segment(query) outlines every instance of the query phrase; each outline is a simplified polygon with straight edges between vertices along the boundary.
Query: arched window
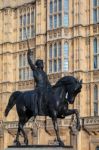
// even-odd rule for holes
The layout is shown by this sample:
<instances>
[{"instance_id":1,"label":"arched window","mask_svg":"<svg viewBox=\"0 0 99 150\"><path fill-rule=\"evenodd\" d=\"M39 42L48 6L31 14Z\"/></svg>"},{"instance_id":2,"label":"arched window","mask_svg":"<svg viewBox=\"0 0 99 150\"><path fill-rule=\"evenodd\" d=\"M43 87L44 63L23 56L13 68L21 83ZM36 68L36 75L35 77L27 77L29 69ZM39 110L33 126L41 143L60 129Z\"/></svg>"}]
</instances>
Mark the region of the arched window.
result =
<instances>
[{"instance_id":1,"label":"arched window","mask_svg":"<svg viewBox=\"0 0 99 150\"><path fill-rule=\"evenodd\" d=\"M24 15L23 20L23 25L26 26L26 15Z\"/></svg>"},{"instance_id":2,"label":"arched window","mask_svg":"<svg viewBox=\"0 0 99 150\"><path fill-rule=\"evenodd\" d=\"M97 52L97 38L95 38L94 41L94 54L98 53Z\"/></svg>"},{"instance_id":3,"label":"arched window","mask_svg":"<svg viewBox=\"0 0 99 150\"><path fill-rule=\"evenodd\" d=\"M64 26L67 27L68 27L69 21L69 16L68 12L69 8L69 1L68 0L64 0Z\"/></svg>"},{"instance_id":4,"label":"arched window","mask_svg":"<svg viewBox=\"0 0 99 150\"><path fill-rule=\"evenodd\" d=\"M25 40L26 38L26 28L23 28L23 34L22 39Z\"/></svg>"},{"instance_id":5,"label":"arched window","mask_svg":"<svg viewBox=\"0 0 99 150\"><path fill-rule=\"evenodd\" d=\"M49 58L52 59L52 45L51 43L49 50Z\"/></svg>"},{"instance_id":6,"label":"arched window","mask_svg":"<svg viewBox=\"0 0 99 150\"><path fill-rule=\"evenodd\" d=\"M28 7L24 8L26 9L21 10L21 13L19 17L20 21L19 19L20 24L19 33L20 31L19 35L19 39L21 40L25 40L26 38L26 34L28 38L31 38L35 36L35 32L33 31L36 31L32 29L35 29L35 8L31 7L30 8Z\"/></svg>"},{"instance_id":7,"label":"arched window","mask_svg":"<svg viewBox=\"0 0 99 150\"><path fill-rule=\"evenodd\" d=\"M65 42L64 45L64 66L63 67L64 71L68 71L68 64L69 66L68 59L68 54L69 48L68 43Z\"/></svg>"},{"instance_id":8,"label":"arched window","mask_svg":"<svg viewBox=\"0 0 99 150\"><path fill-rule=\"evenodd\" d=\"M96 23L99 21L99 11L98 7L99 5L99 1L97 0L93 0L93 22Z\"/></svg>"},{"instance_id":9,"label":"arched window","mask_svg":"<svg viewBox=\"0 0 99 150\"><path fill-rule=\"evenodd\" d=\"M22 40L22 29L20 29L20 34L19 39Z\"/></svg>"},{"instance_id":10,"label":"arched window","mask_svg":"<svg viewBox=\"0 0 99 150\"><path fill-rule=\"evenodd\" d=\"M61 41L56 41L56 42L49 45L49 54L48 55L49 59L48 64L49 62L49 73L53 73L51 72L55 73L53 72L58 72L62 71L62 61L63 59L61 53L62 49L62 45Z\"/></svg>"},{"instance_id":11,"label":"arched window","mask_svg":"<svg viewBox=\"0 0 99 150\"><path fill-rule=\"evenodd\" d=\"M93 6L96 7L97 5L97 0L93 0Z\"/></svg>"},{"instance_id":12,"label":"arched window","mask_svg":"<svg viewBox=\"0 0 99 150\"><path fill-rule=\"evenodd\" d=\"M94 116L98 116L98 86L96 84L94 87Z\"/></svg>"},{"instance_id":13,"label":"arched window","mask_svg":"<svg viewBox=\"0 0 99 150\"><path fill-rule=\"evenodd\" d=\"M57 57L57 44L55 42L54 47L54 57Z\"/></svg>"},{"instance_id":14,"label":"arched window","mask_svg":"<svg viewBox=\"0 0 99 150\"><path fill-rule=\"evenodd\" d=\"M62 24L62 16L61 12L58 16L58 26L60 27Z\"/></svg>"},{"instance_id":15,"label":"arched window","mask_svg":"<svg viewBox=\"0 0 99 150\"><path fill-rule=\"evenodd\" d=\"M57 15L54 15L54 28L57 28Z\"/></svg>"},{"instance_id":16,"label":"arched window","mask_svg":"<svg viewBox=\"0 0 99 150\"><path fill-rule=\"evenodd\" d=\"M97 39L95 38L93 43L94 55L94 69L98 68L98 60L97 47Z\"/></svg>"},{"instance_id":17,"label":"arched window","mask_svg":"<svg viewBox=\"0 0 99 150\"><path fill-rule=\"evenodd\" d=\"M68 12L69 5L69 1L68 0L64 0L64 11L67 12Z\"/></svg>"},{"instance_id":18,"label":"arched window","mask_svg":"<svg viewBox=\"0 0 99 150\"><path fill-rule=\"evenodd\" d=\"M28 13L27 16L27 23L29 26L30 22L30 13Z\"/></svg>"},{"instance_id":19,"label":"arched window","mask_svg":"<svg viewBox=\"0 0 99 150\"><path fill-rule=\"evenodd\" d=\"M57 12L57 0L54 0L54 12Z\"/></svg>"},{"instance_id":20,"label":"arched window","mask_svg":"<svg viewBox=\"0 0 99 150\"><path fill-rule=\"evenodd\" d=\"M22 16L20 16L20 26L22 26Z\"/></svg>"},{"instance_id":21,"label":"arched window","mask_svg":"<svg viewBox=\"0 0 99 150\"><path fill-rule=\"evenodd\" d=\"M20 81L32 79L33 78L33 74L32 71L29 66L27 60L27 54L25 51L23 54L23 51L20 55L19 53L19 79ZM33 55L34 56L32 52L31 57L32 61L34 59Z\"/></svg>"},{"instance_id":22,"label":"arched window","mask_svg":"<svg viewBox=\"0 0 99 150\"><path fill-rule=\"evenodd\" d=\"M49 28L50 30L55 29L58 27L62 26L64 23L63 19L64 20L65 20L65 24L69 24L66 22L68 20L67 17L68 16L66 13L65 18L64 16L62 20L62 0L50 0L49 9L49 17L48 15L49 19Z\"/></svg>"},{"instance_id":23,"label":"arched window","mask_svg":"<svg viewBox=\"0 0 99 150\"><path fill-rule=\"evenodd\" d=\"M93 22L96 23L97 21L97 9L93 9Z\"/></svg>"},{"instance_id":24,"label":"arched window","mask_svg":"<svg viewBox=\"0 0 99 150\"><path fill-rule=\"evenodd\" d=\"M54 60L53 64L54 62L54 72L58 71L57 70L57 60Z\"/></svg>"},{"instance_id":25,"label":"arched window","mask_svg":"<svg viewBox=\"0 0 99 150\"><path fill-rule=\"evenodd\" d=\"M31 22L33 25L34 21L34 16L35 18L34 13L34 11L32 11L31 14Z\"/></svg>"},{"instance_id":26,"label":"arched window","mask_svg":"<svg viewBox=\"0 0 99 150\"><path fill-rule=\"evenodd\" d=\"M50 23L49 24L49 28L52 29L53 25L53 18L51 14L49 18Z\"/></svg>"},{"instance_id":27,"label":"arched window","mask_svg":"<svg viewBox=\"0 0 99 150\"><path fill-rule=\"evenodd\" d=\"M59 43L58 46L58 57L61 57L62 46L60 41Z\"/></svg>"},{"instance_id":28,"label":"arched window","mask_svg":"<svg viewBox=\"0 0 99 150\"><path fill-rule=\"evenodd\" d=\"M61 11L62 9L62 0L59 0L58 3L58 10Z\"/></svg>"},{"instance_id":29,"label":"arched window","mask_svg":"<svg viewBox=\"0 0 99 150\"><path fill-rule=\"evenodd\" d=\"M50 2L50 13L54 12L53 11L53 4L52 0Z\"/></svg>"},{"instance_id":30,"label":"arched window","mask_svg":"<svg viewBox=\"0 0 99 150\"><path fill-rule=\"evenodd\" d=\"M61 71L62 67L61 55L62 47L61 42L59 42L58 45L58 71Z\"/></svg>"}]
</instances>

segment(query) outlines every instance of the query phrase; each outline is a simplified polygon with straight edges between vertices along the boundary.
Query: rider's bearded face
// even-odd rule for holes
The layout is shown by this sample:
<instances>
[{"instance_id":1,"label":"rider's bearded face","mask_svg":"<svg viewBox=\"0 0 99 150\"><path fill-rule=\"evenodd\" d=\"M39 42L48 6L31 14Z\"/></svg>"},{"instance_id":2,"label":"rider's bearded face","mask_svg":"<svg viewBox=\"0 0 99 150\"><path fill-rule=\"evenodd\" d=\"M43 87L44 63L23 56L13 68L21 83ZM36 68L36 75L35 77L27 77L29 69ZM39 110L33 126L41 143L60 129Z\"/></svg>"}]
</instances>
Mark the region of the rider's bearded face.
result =
<instances>
[{"instance_id":1,"label":"rider's bearded face","mask_svg":"<svg viewBox=\"0 0 99 150\"><path fill-rule=\"evenodd\" d=\"M37 67L41 69L45 68L44 67L43 61L39 61L37 64Z\"/></svg>"}]
</instances>

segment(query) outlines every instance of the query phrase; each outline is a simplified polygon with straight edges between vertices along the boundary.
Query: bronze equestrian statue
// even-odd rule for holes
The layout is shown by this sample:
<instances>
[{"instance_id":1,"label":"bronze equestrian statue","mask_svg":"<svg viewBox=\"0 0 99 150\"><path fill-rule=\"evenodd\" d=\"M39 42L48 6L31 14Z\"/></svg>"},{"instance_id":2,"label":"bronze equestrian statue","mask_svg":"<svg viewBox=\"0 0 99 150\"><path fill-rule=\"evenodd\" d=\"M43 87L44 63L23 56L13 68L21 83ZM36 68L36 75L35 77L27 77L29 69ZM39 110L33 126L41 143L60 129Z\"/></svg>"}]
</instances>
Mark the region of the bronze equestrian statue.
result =
<instances>
[{"instance_id":1,"label":"bronze equestrian statue","mask_svg":"<svg viewBox=\"0 0 99 150\"><path fill-rule=\"evenodd\" d=\"M16 145L20 145L19 139L19 135L21 131L24 137L24 142L27 146L28 144L28 139L23 127L26 123L32 116L36 117L37 115L44 116L48 116L52 118L52 120L54 127L55 133L56 131L57 141L59 142L59 146L64 146L64 144L61 139L59 134L59 130L57 120L57 118L64 118L69 115L75 114L77 119L77 125L76 127L79 131L80 127L79 114L77 110L78 109L69 109L68 106L69 104L73 104L76 96L81 90L82 86L82 82L80 79L80 81L75 78L72 76L68 76L62 77L52 88L49 82L46 74L43 70L43 61L41 60L36 61L36 63L34 66L30 58L30 51L28 51L27 58L28 56L28 61L33 71L33 75L35 80L36 80L36 89L34 90L22 92L18 91L13 92L9 99L8 105L7 106L5 110L5 116L7 116L9 112L15 104L19 118L18 129L15 142L16 142ZM40 80L41 78L42 80L42 81Z\"/></svg>"}]
</instances>

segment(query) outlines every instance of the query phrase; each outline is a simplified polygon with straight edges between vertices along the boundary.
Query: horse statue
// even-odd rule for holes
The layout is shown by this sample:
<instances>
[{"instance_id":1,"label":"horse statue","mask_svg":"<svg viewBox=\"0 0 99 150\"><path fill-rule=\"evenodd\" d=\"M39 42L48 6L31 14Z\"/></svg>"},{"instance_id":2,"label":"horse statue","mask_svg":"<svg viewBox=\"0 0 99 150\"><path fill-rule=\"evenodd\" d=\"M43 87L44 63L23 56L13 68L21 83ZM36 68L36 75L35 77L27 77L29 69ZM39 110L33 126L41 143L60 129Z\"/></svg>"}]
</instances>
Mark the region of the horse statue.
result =
<instances>
[{"instance_id":1,"label":"horse statue","mask_svg":"<svg viewBox=\"0 0 99 150\"><path fill-rule=\"evenodd\" d=\"M68 105L71 104L73 104L77 95L77 94L81 92L82 84L82 80L80 80L80 81L72 76L65 76L58 80L56 84L52 87L52 93L47 95L47 93L46 93L43 101L42 102L43 113L41 114L40 115L38 111L36 111L38 98L36 90L22 92L18 91L13 92L9 99L8 105L7 106L5 110L5 116L7 117L8 114L14 105L16 105L17 113L19 118L17 134L16 137L15 142L17 146L21 144L19 141L19 139L20 131L23 135L25 144L28 145L28 139L26 134L23 128L26 123L32 116L36 117L38 115L43 116L47 116L51 117L54 127L55 133L56 131L57 140L59 144L59 146L64 146L64 144L61 139L59 134L59 130L57 120L57 118L61 118L62 119L69 115L75 114L76 115L77 123L76 127L79 131L80 129L80 125L79 114L77 109L68 109ZM54 98L53 100L53 96L54 94Z\"/></svg>"}]
</instances>

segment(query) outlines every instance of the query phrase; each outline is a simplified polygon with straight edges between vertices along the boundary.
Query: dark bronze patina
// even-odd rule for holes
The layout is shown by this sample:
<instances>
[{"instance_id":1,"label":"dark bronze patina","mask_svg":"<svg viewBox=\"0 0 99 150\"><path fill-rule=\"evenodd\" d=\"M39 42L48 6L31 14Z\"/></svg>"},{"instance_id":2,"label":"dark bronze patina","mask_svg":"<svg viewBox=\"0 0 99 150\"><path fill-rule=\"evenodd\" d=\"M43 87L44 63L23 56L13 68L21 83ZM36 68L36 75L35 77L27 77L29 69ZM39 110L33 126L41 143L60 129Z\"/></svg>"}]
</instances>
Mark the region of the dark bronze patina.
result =
<instances>
[{"instance_id":1,"label":"dark bronze patina","mask_svg":"<svg viewBox=\"0 0 99 150\"><path fill-rule=\"evenodd\" d=\"M31 52L32 51L28 50L27 58L30 66L33 71L33 73L34 79L36 83L36 87L35 90L22 92L18 91L13 92L11 96L10 97L8 104L5 111L5 116L7 116L9 112L15 104L19 118L18 129L15 142L16 142L16 145L20 145L19 139L19 135L21 131L24 137L24 142L27 146L28 144L28 139L26 134L24 131L23 127L26 123L32 116L36 117L37 115L44 116L48 116L52 118L52 120L56 134L57 138L58 143L59 141L59 146L64 146L64 144L61 139L59 134L59 130L57 120L57 118L61 118L62 119L69 115L75 114L76 115L77 123L76 127L79 131L80 129L80 127L79 114L77 109L68 109L68 105L74 103L75 98L80 91L81 91L82 86L82 82L80 79L80 81L75 78L72 76L66 76L59 79L57 83L52 87L49 82L46 74L43 70L43 61L41 60L37 60L34 66L31 59L30 58L30 54Z\"/></svg>"},{"instance_id":2,"label":"dark bronze patina","mask_svg":"<svg viewBox=\"0 0 99 150\"><path fill-rule=\"evenodd\" d=\"M39 112L39 116L41 113L41 116L43 112L42 111L42 100L44 96L45 93L48 93L49 90L51 93L52 89L50 82L49 83L47 75L43 70L44 67L43 60L38 59L37 61L36 59L35 66L33 63L30 56L31 55L31 51L29 48L27 55L28 62L33 72L34 79L36 83L36 90L38 94L38 100L39 98L38 107L37 113L38 111L37 115Z\"/></svg>"}]
</instances>

